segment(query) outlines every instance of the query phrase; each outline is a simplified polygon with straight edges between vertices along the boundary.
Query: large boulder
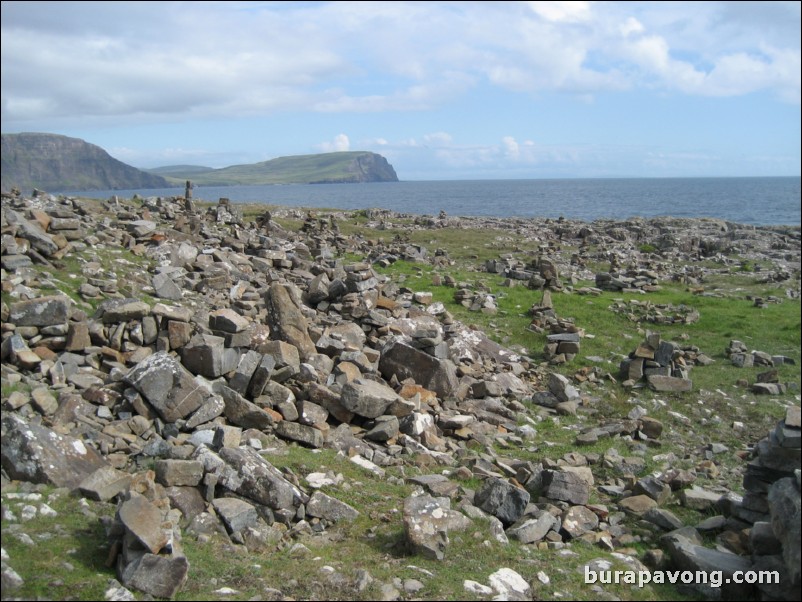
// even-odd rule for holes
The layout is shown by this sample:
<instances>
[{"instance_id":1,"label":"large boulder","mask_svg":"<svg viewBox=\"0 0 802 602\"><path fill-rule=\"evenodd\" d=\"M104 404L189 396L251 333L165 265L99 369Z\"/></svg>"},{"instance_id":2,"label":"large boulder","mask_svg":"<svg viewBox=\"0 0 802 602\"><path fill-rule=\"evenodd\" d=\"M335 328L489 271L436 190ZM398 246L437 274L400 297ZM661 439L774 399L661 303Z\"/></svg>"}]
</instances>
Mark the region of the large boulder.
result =
<instances>
[{"instance_id":1,"label":"large boulder","mask_svg":"<svg viewBox=\"0 0 802 602\"><path fill-rule=\"evenodd\" d=\"M394 376L400 381L411 378L418 384L434 392L441 398L446 398L450 396L456 391L458 384L455 366L450 360L437 358L411 346L398 339L393 339L383 348L379 364L379 369L382 375L388 380Z\"/></svg>"},{"instance_id":2,"label":"large boulder","mask_svg":"<svg viewBox=\"0 0 802 602\"><path fill-rule=\"evenodd\" d=\"M166 422L173 422L188 416L197 410L210 395L207 389L201 387L179 361L162 350L150 356L132 368L124 378L125 382L137 389Z\"/></svg>"},{"instance_id":3,"label":"large boulder","mask_svg":"<svg viewBox=\"0 0 802 602\"><path fill-rule=\"evenodd\" d=\"M317 352L314 344L309 335L307 322L300 308L294 301L292 296L285 286L279 283L273 283L266 294L265 299L267 314L267 321L273 337L291 344L297 348L301 357L304 361Z\"/></svg>"},{"instance_id":4,"label":"large boulder","mask_svg":"<svg viewBox=\"0 0 802 602\"><path fill-rule=\"evenodd\" d=\"M10 478L39 483L43 483L72 489L76 488L89 476L99 469L108 466L108 462L92 448L85 445L81 440L65 435L61 435L44 426L27 423L24 419L15 414L5 414L2 419L1 459L3 468Z\"/></svg>"}]
</instances>

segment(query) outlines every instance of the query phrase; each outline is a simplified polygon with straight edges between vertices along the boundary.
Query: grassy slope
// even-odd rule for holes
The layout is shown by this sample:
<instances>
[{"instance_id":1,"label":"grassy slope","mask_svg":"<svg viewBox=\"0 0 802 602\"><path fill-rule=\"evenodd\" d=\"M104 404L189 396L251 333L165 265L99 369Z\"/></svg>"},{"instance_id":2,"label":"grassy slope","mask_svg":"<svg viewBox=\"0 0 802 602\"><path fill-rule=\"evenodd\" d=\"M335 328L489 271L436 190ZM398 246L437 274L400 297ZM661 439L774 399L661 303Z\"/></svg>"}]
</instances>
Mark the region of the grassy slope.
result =
<instances>
[{"instance_id":1,"label":"grassy slope","mask_svg":"<svg viewBox=\"0 0 802 602\"><path fill-rule=\"evenodd\" d=\"M203 173L172 173L170 178L178 184L188 179L199 185L213 186L218 185L250 185L311 183L323 181L331 181L348 180L351 175L348 170L355 158L364 152L340 152L282 157L259 163L232 166Z\"/></svg>"}]
</instances>

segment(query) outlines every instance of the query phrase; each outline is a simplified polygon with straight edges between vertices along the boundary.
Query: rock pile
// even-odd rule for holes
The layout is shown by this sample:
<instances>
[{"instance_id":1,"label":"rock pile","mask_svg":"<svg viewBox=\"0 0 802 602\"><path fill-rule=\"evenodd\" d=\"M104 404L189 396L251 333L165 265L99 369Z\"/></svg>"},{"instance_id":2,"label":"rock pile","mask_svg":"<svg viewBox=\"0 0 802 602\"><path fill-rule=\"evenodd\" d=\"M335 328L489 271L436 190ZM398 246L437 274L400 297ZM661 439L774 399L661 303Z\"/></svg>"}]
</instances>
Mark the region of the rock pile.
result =
<instances>
[{"instance_id":1,"label":"rock pile","mask_svg":"<svg viewBox=\"0 0 802 602\"><path fill-rule=\"evenodd\" d=\"M634 299L629 301L617 300L610 305L610 310L619 315L624 316L631 321L637 323L646 322L658 324L691 324L700 320L700 313L695 309L686 305L656 304L650 301L639 301Z\"/></svg>"},{"instance_id":2,"label":"rock pile","mask_svg":"<svg viewBox=\"0 0 802 602\"><path fill-rule=\"evenodd\" d=\"M530 307L529 312L533 317L528 328L537 333L547 332L547 342L543 350L544 357L552 364L560 364L570 361L579 353L581 340L584 335L584 331L575 325L571 319L559 318L554 309L550 290L544 290L540 302Z\"/></svg>"},{"instance_id":3,"label":"rock pile","mask_svg":"<svg viewBox=\"0 0 802 602\"><path fill-rule=\"evenodd\" d=\"M686 506L707 498L706 506L721 508L727 516L714 517L700 523L696 528L682 527L664 536L663 542L675 565L684 570L721 570L726 581L720 592L703 585L694 586L697 591L711 597L718 595L732 599L745 599L758 594L762 599L797 600L800 586L801 543L800 524L800 493L802 437L800 429L800 407L788 407L785 419L780 421L772 432L755 446L754 457L749 461L744 478L745 495L741 498L733 495L721 496L707 492L706 496L684 492ZM738 583L730 577L737 571L765 572L773 576L754 583ZM727 550L711 549L702 547L700 533L721 530L717 539Z\"/></svg>"},{"instance_id":4,"label":"rock pile","mask_svg":"<svg viewBox=\"0 0 802 602\"><path fill-rule=\"evenodd\" d=\"M677 343L663 340L659 333L647 333L647 337L620 365L620 373L624 386L632 387L644 379L649 387L655 391L672 392L683 392L692 390L693 385L690 376L691 369L697 365L710 365L714 360L700 351L698 347L690 345L681 345Z\"/></svg>"},{"instance_id":5,"label":"rock pile","mask_svg":"<svg viewBox=\"0 0 802 602\"><path fill-rule=\"evenodd\" d=\"M576 436L578 445L610 438L610 446L603 454L571 452L556 460L528 461L499 457L496 448L519 449L531 444L537 423L526 404L530 398L546 415L575 413L582 402L578 389L564 376L547 373L531 361L457 321L427 293L412 293L379 276L370 263L342 261L340 253L348 250L387 260L429 257L425 250L400 238L389 246L342 235L334 226L309 217L300 232L286 232L267 216L246 224L235 206L223 200L203 213L179 199L111 200L97 207L85 200L40 195L37 199L3 196L2 244L3 290L14 301L2 303L2 376L4 385L23 385L3 399L2 467L9 478L66 487L94 500L115 500L119 510L107 526L120 583L156 597L173 597L192 574L181 548L182 536L204 541L219 536L250 550L292 549L301 537L325 532L332 524L355 519L361 511L319 490L322 481L336 487L337 478L278 469L270 460L288 444L334 449L377 478L388 478L387 469L416 467L407 481L419 490L402 505L408 548L430 558L448 558L449 534L467 528L474 519L486 520L496 541L516 540L548 551L580 539L609 550L627 550L680 522L662 507L675 489L694 508L704 496L686 488L694 479L680 470L645 477L644 443L659 443L664 425L642 412L585 429ZM706 361L697 348L670 343L651 333L626 364L627 379L647 377L651 386L685 387L690 366ZM554 316L547 289L532 321L551 337L546 347L555 359L578 353L581 329ZM628 242L646 222L615 228L611 225L575 228L569 223L543 225L542 237ZM503 270L524 271L531 287L560 288L556 262L540 259L528 266L505 260ZM528 595L529 585L506 568L490 576L490 588L472 581L470 587L500 595ZM760 463L783 454L799 422L792 417ZM70 271L67 283L54 276L56 264ZM475 491L463 485L471 476L483 480ZM599 492L610 505L591 502L593 489ZM427 466L447 474L424 474Z\"/></svg>"},{"instance_id":6,"label":"rock pile","mask_svg":"<svg viewBox=\"0 0 802 602\"><path fill-rule=\"evenodd\" d=\"M733 339L725 351L734 366L742 368L770 368L757 374L756 380L751 388L755 394L780 395L786 392L788 385L779 382L778 372L775 368L783 364L794 364L794 359L780 355L773 355L757 350L749 351L748 347L741 341Z\"/></svg>"}]
</instances>

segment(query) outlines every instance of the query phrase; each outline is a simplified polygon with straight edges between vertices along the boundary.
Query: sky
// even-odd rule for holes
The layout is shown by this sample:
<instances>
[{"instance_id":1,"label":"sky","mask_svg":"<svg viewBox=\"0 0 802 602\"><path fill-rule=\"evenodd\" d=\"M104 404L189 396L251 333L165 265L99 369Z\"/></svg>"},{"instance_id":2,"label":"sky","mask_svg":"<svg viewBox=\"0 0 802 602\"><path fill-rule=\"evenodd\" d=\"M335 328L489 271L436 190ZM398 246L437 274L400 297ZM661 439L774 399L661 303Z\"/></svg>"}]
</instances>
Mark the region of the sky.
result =
<instances>
[{"instance_id":1,"label":"sky","mask_svg":"<svg viewBox=\"0 0 802 602\"><path fill-rule=\"evenodd\" d=\"M280 156L351 150L375 151L389 159L401 180L629 177L783 176L800 175L800 2L236 2L3 2L2 7L2 133L45 132L80 138L101 147L121 161L142 168L182 164L216 167L263 161Z\"/></svg>"}]
</instances>

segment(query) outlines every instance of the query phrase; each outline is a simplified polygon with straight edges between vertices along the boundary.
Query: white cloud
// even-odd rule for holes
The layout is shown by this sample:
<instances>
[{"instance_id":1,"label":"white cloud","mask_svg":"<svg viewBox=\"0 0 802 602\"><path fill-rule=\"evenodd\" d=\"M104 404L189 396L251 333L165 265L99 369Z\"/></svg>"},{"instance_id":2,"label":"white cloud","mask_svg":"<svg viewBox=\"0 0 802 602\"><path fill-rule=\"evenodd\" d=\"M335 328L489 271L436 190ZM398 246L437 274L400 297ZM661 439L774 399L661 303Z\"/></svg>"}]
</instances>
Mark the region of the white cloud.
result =
<instances>
[{"instance_id":1,"label":"white cloud","mask_svg":"<svg viewBox=\"0 0 802 602\"><path fill-rule=\"evenodd\" d=\"M513 136L506 136L502 138L502 143L505 150L504 151L506 156L513 159L516 159L520 157L520 147Z\"/></svg>"},{"instance_id":2,"label":"white cloud","mask_svg":"<svg viewBox=\"0 0 802 602\"><path fill-rule=\"evenodd\" d=\"M404 2L265 3L259 2L154 3L4 2L2 8L2 116L4 128L20 128L47 120L52 123L172 121L198 117L228 118L292 111L338 112L429 111L488 85L519 93L561 92L584 98L607 91L640 88L675 90L686 94L729 96L769 90L786 101L800 102L799 2L649 3L611 2L448 3Z\"/></svg>"},{"instance_id":3,"label":"white cloud","mask_svg":"<svg viewBox=\"0 0 802 602\"><path fill-rule=\"evenodd\" d=\"M350 150L350 142L349 137L345 134L339 134L331 141L320 143L317 147L324 152L342 152Z\"/></svg>"},{"instance_id":4,"label":"white cloud","mask_svg":"<svg viewBox=\"0 0 802 602\"><path fill-rule=\"evenodd\" d=\"M436 132L423 135L423 143L429 146L438 147L451 146L453 139L451 135L445 132Z\"/></svg>"},{"instance_id":5,"label":"white cloud","mask_svg":"<svg viewBox=\"0 0 802 602\"><path fill-rule=\"evenodd\" d=\"M590 3L586 1L568 0L565 1L554 0L550 1L532 1L527 3L535 13L549 21L563 22L584 21L591 18Z\"/></svg>"}]
</instances>

